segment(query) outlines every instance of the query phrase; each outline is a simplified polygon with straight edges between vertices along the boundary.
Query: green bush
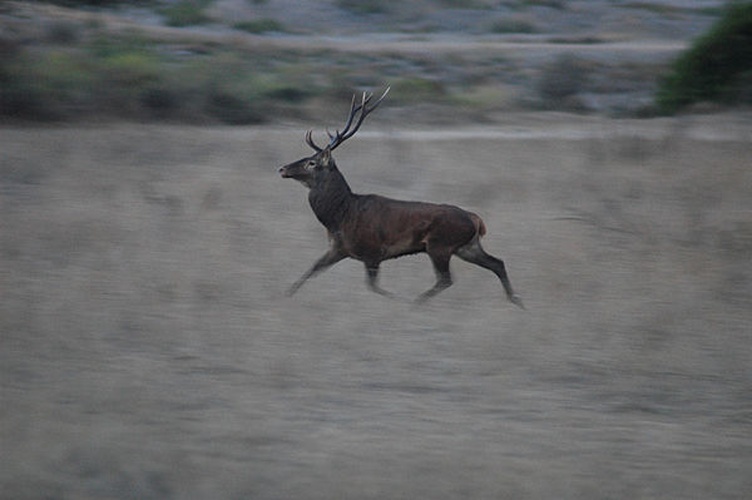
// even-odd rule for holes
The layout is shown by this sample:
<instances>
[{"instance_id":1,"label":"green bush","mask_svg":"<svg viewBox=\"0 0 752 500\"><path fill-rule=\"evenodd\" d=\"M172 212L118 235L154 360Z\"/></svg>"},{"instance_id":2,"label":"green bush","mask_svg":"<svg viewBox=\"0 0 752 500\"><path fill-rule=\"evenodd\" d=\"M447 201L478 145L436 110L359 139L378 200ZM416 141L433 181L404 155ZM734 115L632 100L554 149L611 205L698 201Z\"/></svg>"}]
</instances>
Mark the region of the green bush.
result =
<instances>
[{"instance_id":1,"label":"green bush","mask_svg":"<svg viewBox=\"0 0 752 500\"><path fill-rule=\"evenodd\" d=\"M591 65L584 59L572 54L565 53L559 56L544 68L538 83L538 91L545 105L555 107L559 106L569 98L581 92L585 89L591 73Z\"/></svg>"},{"instance_id":2,"label":"green bush","mask_svg":"<svg viewBox=\"0 0 752 500\"><path fill-rule=\"evenodd\" d=\"M391 90L390 99L398 103L409 103L440 102L449 99L448 92L444 85L439 81L429 79L420 77L411 77L396 80L391 85Z\"/></svg>"},{"instance_id":3,"label":"green bush","mask_svg":"<svg viewBox=\"0 0 752 500\"><path fill-rule=\"evenodd\" d=\"M622 4L622 8L627 8L640 10L644 10L657 15L662 15L662 16L680 13L682 9L682 7L671 5L667 5L643 1L635 1Z\"/></svg>"},{"instance_id":4,"label":"green bush","mask_svg":"<svg viewBox=\"0 0 752 500\"><path fill-rule=\"evenodd\" d=\"M30 79L22 67L14 67L17 65L4 62L0 68L0 116L16 119L29 120L52 120L61 118L46 104L44 91L38 86L30 85Z\"/></svg>"},{"instance_id":5,"label":"green bush","mask_svg":"<svg viewBox=\"0 0 752 500\"><path fill-rule=\"evenodd\" d=\"M150 53L153 49L153 45L136 31L117 36L101 35L96 37L89 43L85 46L84 50L92 56L94 60L111 57L127 53Z\"/></svg>"},{"instance_id":6,"label":"green bush","mask_svg":"<svg viewBox=\"0 0 752 500\"><path fill-rule=\"evenodd\" d=\"M229 51L218 53L204 60L188 64L175 70L174 78L176 82L169 87L175 91L182 85L181 94L192 97L182 100L201 103L198 111L213 119L227 124L240 125L258 123L266 121L277 113L282 106L298 104L314 94L307 79L277 70L272 75L256 60L250 59L244 54Z\"/></svg>"},{"instance_id":7,"label":"green bush","mask_svg":"<svg viewBox=\"0 0 752 500\"><path fill-rule=\"evenodd\" d=\"M224 123L232 125L243 125L260 123L264 121L264 117L262 114L252 102L230 91L223 89L217 89L209 94L206 103L205 110L211 117L215 118Z\"/></svg>"},{"instance_id":8,"label":"green bush","mask_svg":"<svg viewBox=\"0 0 752 500\"><path fill-rule=\"evenodd\" d=\"M107 58L100 62L100 73L108 84L122 87L137 88L154 81L159 78L160 67L159 62L155 56L148 54L133 52L114 55Z\"/></svg>"},{"instance_id":9,"label":"green bush","mask_svg":"<svg viewBox=\"0 0 752 500\"><path fill-rule=\"evenodd\" d=\"M490 7L485 1L481 0L438 0L438 4L444 7L454 8L461 9L482 9Z\"/></svg>"},{"instance_id":10,"label":"green bush","mask_svg":"<svg viewBox=\"0 0 752 500\"><path fill-rule=\"evenodd\" d=\"M337 0L336 5L340 8L358 14L381 14L389 12L390 0Z\"/></svg>"},{"instance_id":11,"label":"green bush","mask_svg":"<svg viewBox=\"0 0 752 500\"><path fill-rule=\"evenodd\" d=\"M205 8L212 1L204 0L180 0L179 2L165 7L160 10L161 14L165 16L167 25L175 27L181 27L195 25L204 24L210 21L209 17L205 12Z\"/></svg>"},{"instance_id":12,"label":"green bush","mask_svg":"<svg viewBox=\"0 0 752 500\"><path fill-rule=\"evenodd\" d=\"M181 109L181 97L179 92L175 89L169 86L162 84L156 84L145 89L139 94L139 103L146 111L150 112L151 117L159 119L168 119L178 116Z\"/></svg>"},{"instance_id":13,"label":"green bush","mask_svg":"<svg viewBox=\"0 0 752 500\"><path fill-rule=\"evenodd\" d=\"M153 0L75 0L35 0L38 2L50 3L60 5L67 7L106 7L121 4L146 4L153 3Z\"/></svg>"},{"instance_id":14,"label":"green bush","mask_svg":"<svg viewBox=\"0 0 752 500\"><path fill-rule=\"evenodd\" d=\"M65 119L88 105L88 96L94 85L90 69L84 59L63 50L54 50L31 57L26 54L19 54L0 63L0 115L16 118L48 121Z\"/></svg>"},{"instance_id":15,"label":"green bush","mask_svg":"<svg viewBox=\"0 0 752 500\"><path fill-rule=\"evenodd\" d=\"M499 19L491 25L490 30L492 33L503 34L532 34L537 32L535 25L529 21L517 19Z\"/></svg>"},{"instance_id":16,"label":"green bush","mask_svg":"<svg viewBox=\"0 0 752 500\"><path fill-rule=\"evenodd\" d=\"M562 10L566 9L566 0L523 0L522 4L523 3L528 6L547 7L555 9Z\"/></svg>"},{"instance_id":17,"label":"green bush","mask_svg":"<svg viewBox=\"0 0 752 500\"><path fill-rule=\"evenodd\" d=\"M249 21L242 21L234 24L232 28L254 34L260 34L270 32L284 32L285 30L282 24L274 19L265 18Z\"/></svg>"},{"instance_id":18,"label":"green bush","mask_svg":"<svg viewBox=\"0 0 752 500\"><path fill-rule=\"evenodd\" d=\"M673 113L690 104L703 101L710 101L730 103L738 102L749 95L750 72L752 72L752 3L733 3L726 10L724 14L707 33L695 41L691 47L675 60L667 77L661 82L656 99L658 109L665 113Z\"/></svg>"}]
</instances>

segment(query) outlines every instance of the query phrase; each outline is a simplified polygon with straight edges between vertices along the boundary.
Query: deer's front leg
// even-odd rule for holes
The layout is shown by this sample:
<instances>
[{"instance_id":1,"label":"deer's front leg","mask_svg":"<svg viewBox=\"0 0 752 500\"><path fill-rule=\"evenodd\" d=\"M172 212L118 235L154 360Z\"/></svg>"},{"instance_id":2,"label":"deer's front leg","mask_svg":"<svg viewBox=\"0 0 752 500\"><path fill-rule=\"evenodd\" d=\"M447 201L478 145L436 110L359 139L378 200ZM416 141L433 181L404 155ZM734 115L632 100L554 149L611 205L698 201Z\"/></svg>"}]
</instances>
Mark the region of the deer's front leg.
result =
<instances>
[{"instance_id":1,"label":"deer's front leg","mask_svg":"<svg viewBox=\"0 0 752 500\"><path fill-rule=\"evenodd\" d=\"M378 284L379 263L366 263L367 280L367 284L371 290L381 295L391 298L396 298L393 294L381 288Z\"/></svg>"},{"instance_id":2,"label":"deer's front leg","mask_svg":"<svg viewBox=\"0 0 752 500\"><path fill-rule=\"evenodd\" d=\"M313 276L330 267L334 264L344 259L347 256L338 248L332 247L327 253L317 260L311 268L287 290L287 296L292 296L303 284L306 281Z\"/></svg>"}]
</instances>

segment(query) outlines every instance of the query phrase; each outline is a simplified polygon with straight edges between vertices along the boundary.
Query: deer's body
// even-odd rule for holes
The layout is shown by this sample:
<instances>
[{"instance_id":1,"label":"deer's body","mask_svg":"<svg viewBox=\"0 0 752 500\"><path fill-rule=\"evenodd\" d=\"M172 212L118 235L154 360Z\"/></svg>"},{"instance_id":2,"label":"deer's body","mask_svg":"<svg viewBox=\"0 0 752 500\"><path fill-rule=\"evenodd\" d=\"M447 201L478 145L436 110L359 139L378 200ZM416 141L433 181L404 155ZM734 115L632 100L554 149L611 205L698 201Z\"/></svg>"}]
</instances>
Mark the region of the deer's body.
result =
<instances>
[{"instance_id":1,"label":"deer's body","mask_svg":"<svg viewBox=\"0 0 752 500\"><path fill-rule=\"evenodd\" d=\"M454 206L392 199L374 194L360 195L352 192L343 177L332 174L337 180L331 180L322 188L315 186L309 191L309 202L317 218L327 229L331 240L349 257L366 262L376 262L405 255L424 252L430 234L450 230L460 243L466 243L481 228L475 226L482 223L478 217Z\"/></svg>"},{"instance_id":2,"label":"deer's body","mask_svg":"<svg viewBox=\"0 0 752 500\"><path fill-rule=\"evenodd\" d=\"M351 258L364 262L367 273L367 283L372 290L383 295L391 295L378 286L377 281L379 266L382 261L406 255L425 252L431 259L437 275L437 283L419 297L419 301L424 301L452 284L448 261L454 255L493 271L500 279L510 301L522 307L522 302L512 289L502 261L486 253L480 245L480 239L487 230L479 216L455 206L422 202L396 200L373 194L362 195L353 193L331 155L331 150L355 133L367 114L378 105L383 97L369 108L370 96L364 95L362 104L356 106L354 100L348 121L342 133L331 135L332 142L325 148L320 148L313 143L309 132L305 139L317 153L279 168L283 177L297 180L309 188L309 201L314 214L327 229L331 245L329 251L316 262L290 289L289 294L294 293L307 279L345 258ZM353 119L359 110L361 114L354 130L350 130Z\"/></svg>"},{"instance_id":3,"label":"deer's body","mask_svg":"<svg viewBox=\"0 0 752 500\"><path fill-rule=\"evenodd\" d=\"M396 200L376 195L354 195L350 211L344 223L342 232L331 234L333 238L340 238L344 250L348 256L363 261L381 261L406 255L425 252L431 239L438 239L444 244L460 246L470 241L478 231L472 215L454 206Z\"/></svg>"}]
</instances>

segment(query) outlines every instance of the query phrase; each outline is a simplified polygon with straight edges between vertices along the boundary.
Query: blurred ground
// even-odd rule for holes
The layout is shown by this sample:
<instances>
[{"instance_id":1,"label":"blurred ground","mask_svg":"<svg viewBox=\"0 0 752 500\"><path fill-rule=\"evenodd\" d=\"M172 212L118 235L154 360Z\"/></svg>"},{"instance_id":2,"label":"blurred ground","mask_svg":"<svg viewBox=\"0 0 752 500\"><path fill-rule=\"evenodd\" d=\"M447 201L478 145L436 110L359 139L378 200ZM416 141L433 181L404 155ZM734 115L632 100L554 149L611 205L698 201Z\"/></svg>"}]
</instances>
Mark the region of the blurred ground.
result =
<instances>
[{"instance_id":1,"label":"blurred ground","mask_svg":"<svg viewBox=\"0 0 752 500\"><path fill-rule=\"evenodd\" d=\"M524 312L507 303L496 278L487 271L453 260L456 284L420 309L367 292L360 263L345 261L305 285L293 299L282 293L326 248L325 235L307 205L303 187L278 177L275 167L307 154L301 127L215 128L115 125L97 128L4 128L0 134L0 433L2 498L255 498L400 498L743 499L752 488L752 346L752 200L752 118L742 113L634 121L557 114L507 115L494 127L409 127L386 112L372 116L364 131L337 152L338 163L356 191L458 204L482 215L489 229L484 247L505 259L514 285L530 309ZM414 297L433 283L429 259L417 256L384 263L381 285L404 297Z\"/></svg>"}]
</instances>

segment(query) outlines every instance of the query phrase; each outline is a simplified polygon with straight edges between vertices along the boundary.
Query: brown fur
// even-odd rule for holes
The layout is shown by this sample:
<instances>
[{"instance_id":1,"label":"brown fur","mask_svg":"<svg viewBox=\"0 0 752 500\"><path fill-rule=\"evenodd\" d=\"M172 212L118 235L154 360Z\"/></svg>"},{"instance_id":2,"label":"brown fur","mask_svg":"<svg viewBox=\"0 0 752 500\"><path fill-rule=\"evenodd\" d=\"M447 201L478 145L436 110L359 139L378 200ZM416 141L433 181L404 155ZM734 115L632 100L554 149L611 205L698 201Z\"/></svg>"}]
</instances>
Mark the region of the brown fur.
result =
<instances>
[{"instance_id":1,"label":"brown fur","mask_svg":"<svg viewBox=\"0 0 752 500\"><path fill-rule=\"evenodd\" d=\"M486 227L483 221L477 214L471 213L470 214L470 215L476 227L476 231L477 231L479 237L483 237L486 233L487 232Z\"/></svg>"}]
</instances>

